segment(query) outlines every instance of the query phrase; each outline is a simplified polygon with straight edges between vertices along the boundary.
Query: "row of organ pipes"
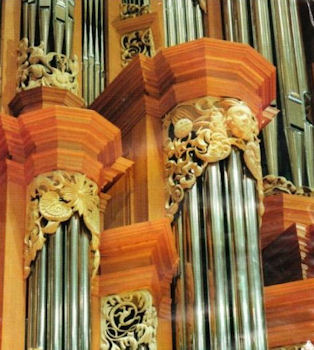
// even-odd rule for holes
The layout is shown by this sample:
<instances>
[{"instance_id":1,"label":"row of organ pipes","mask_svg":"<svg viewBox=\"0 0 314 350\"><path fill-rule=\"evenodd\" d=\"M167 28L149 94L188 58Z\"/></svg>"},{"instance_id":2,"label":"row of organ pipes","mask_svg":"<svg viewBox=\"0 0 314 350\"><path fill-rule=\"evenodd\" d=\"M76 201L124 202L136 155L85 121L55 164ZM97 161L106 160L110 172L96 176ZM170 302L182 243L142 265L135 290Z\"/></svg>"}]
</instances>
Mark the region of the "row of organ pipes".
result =
<instances>
[{"instance_id":1,"label":"row of organ pipes","mask_svg":"<svg viewBox=\"0 0 314 350\"><path fill-rule=\"evenodd\" d=\"M183 205L175 220L174 227L180 260L178 276L172 286L180 292L174 303L174 312L179 316L175 339L178 349L205 349L266 350L267 346L263 304L263 291L260 262L256 183L243 162L240 150L233 150L228 159L209 165L205 173L186 194ZM280 91L274 105L280 107L290 162L293 181L298 186L314 186L314 128L309 115L310 96L296 0L223 0L222 4L225 39L251 44L270 61L277 65ZM58 349L90 349L88 247L89 235L80 219L74 215L69 222L62 224L54 236L50 237L32 265L28 283L27 348ZM71 57L72 51L75 0L23 0L22 5L22 36L28 38L30 47L44 42L44 52L55 51ZM83 97L88 105L105 89L104 0L82 0ZM203 11L198 1L186 0L163 0L164 16L165 46L171 46L204 36ZM273 120L262 133L266 156L267 172L274 175L283 175L278 162L280 152L277 121ZM144 6L148 1L138 0L124 0L121 2Z\"/></svg>"}]
</instances>

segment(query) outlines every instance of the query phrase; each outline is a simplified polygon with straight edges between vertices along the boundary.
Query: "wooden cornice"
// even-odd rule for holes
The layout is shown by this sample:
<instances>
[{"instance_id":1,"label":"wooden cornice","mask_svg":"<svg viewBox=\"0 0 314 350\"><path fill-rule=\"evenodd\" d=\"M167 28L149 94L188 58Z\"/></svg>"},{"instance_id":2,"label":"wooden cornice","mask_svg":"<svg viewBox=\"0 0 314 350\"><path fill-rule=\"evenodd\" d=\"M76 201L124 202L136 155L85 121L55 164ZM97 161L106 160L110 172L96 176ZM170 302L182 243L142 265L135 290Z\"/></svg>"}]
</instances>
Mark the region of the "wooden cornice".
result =
<instances>
[{"instance_id":1,"label":"wooden cornice","mask_svg":"<svg viewBox=\"0 0 314 350\"><path fill-rule=\"evenodd\" d=\"M161 310L165 310L165 314L169 315L170 285L171 281L176 270L178 258L175 247L174 239L169 219L154 220L156 221L147 222L106 230L101 235L100 249L101 259L101 263L99 285L99 292L100 296L125 292L134 290L145 289L149 290L152 294L157 307Z\"/></svg>"},{"instance_id":2,"label":"wooden cornice","mask_svg":"<svg viewBox=\"0 0 314 350\"><path fill-rule=\"evenodd\" d=\"M178 103L204 96L215 96L219 97L226 96L237 98L246 102L257 116L261 128L269 122L269 118L264 116L263 112L269 105L276 95L276 82L275 67L265 59L256 51L248 45L208 38L198 40L159 50L153 58L146 57L142 55L137 56L115 79L90 107L106 117L121 129L124 135L143 115L149 115L161 118Z\"/></svg>"},{"instance_id":3,"label":"wooden cornice","mask_svg":"<svg viewBox=\"0 0 314 350\"><path fill-rule=\"evenodd\" d=\"M54 106L38 109L21 115L17 118L6 115L0 115L0 134L4 135L0 143L0 161L6 159L23 165L26 185L39 174L59 169L83 173L98 184L100 188L106 187L120 176L131 166L132 162L122 158L121 134L118 128L94 111L79 108L60 106Z\"/></svg>"},{"instance_id":4,"label":"wooden cornice","mask_svg":"<svg viewBox=\"0 0 314 350\"><path fill-rule=\"evenodd\" d=\"M17 93L11 102L10 101L9 107L15 117L20 114L44 108L56 105L62 106L83 108L85 104L84 100L80 97L70 92L70 91L53 87L39 87Z\"/></svg>"}]
</instances>

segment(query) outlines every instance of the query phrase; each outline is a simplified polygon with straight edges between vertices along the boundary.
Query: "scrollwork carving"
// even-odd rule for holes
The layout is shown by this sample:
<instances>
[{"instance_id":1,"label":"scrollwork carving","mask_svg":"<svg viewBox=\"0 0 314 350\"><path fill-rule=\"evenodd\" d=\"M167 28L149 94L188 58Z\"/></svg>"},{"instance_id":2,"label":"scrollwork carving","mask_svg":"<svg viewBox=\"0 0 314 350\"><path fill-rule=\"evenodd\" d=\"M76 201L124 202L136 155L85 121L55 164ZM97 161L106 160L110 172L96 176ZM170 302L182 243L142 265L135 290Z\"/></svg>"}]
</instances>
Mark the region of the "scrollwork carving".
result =
<instances>
[{"instance_id":1,"label":"scrollwork carving","mask_svg":"<svg viewBox=\"0 0 314 350\"><path fill-rule=\"evenodd\" d=\"M79 173L71 173L64 171L55 171L50 173L40 175L35 178L29 188L30 198L26 233L25 238L24 264L25 268L25 277L27 277L30 271L30 264L36 257L37 252L42 249L46 239L46 234L54 234L61 223L66 221L76 212L78 213L91 233L90 251L91 255L91 272L94 277L99 265L99 226L100 222L99 217L99 203L98 188L97 184L90 180L84 175Z\"/></svg>"},{"instance_id":2,"label":"scrollwork carving","mask_svg":"<svg viewBox=\"0 0 314 350\"><path fill-rule=\"evenodd\" d=\"M101 307L102 317L101 344L100 350L117 350L124 349L137 350L141 345L141 349L153 350L157 350L156 339L156 333L158 320L156 310L152 303L152 295L147 291L136 291L117 295L113 295L103 298Z\"/></svg>"},{"instance_id":3,"label":"scrollwork carving","mask_svg":"<svg viewBox=\"0 0 314 350\"><path fill-rule=\"evenodd\" d=\"M150 12L150 8L149 4L140 5L138 4L125 3L121 4L121 10L120 15L121 19L124 19L137 17L142 15L147 14Z\"/></svg>"},{"instance_id":4,"label":"scrollwork carving","mask_svg":"<svg viewBox=\"0 0 314 350\"><path fill-rule=\"evenodd\" d=\"M304 344L296 345L286 346L277 348L273 348L273 350L314 350L314 345L309 341L307 341L307 343L303 345Z\"/></svg>"},{"instance_id":5,"label":"scrollwork carving","mask_svg":"<svg viewBox=\"0 0 314 350\"><path fill-rule=\"evenodd\" d=\"M263 202L263 189L262 174L260 162L260 154L259 141L257 137L259 131L257 121L250 109L244 102L231 98L222 98L205 97L183 103L175 107L164 119L164 124L166 164L167 194L166 210L169 217L173 219L184 196L184 191L192 187L209 163L216 162L229 157L233 145L243 151L243 157L248 169L256 180L259 198L259 214L262 215L264 211Z\"/></svg>"},{"instance_id":6,"label":"scrollwork carving","mask_svg":"<svg viewBox=\"0 0 314 350\"><path fill-rule=\"evenodd\" d=\"M56 87L62 89L66 89L76 94L78 93L78 83L77 78L79 70L78 60L76 56L72 59L69 58L62 54L59 54L55 52L44 53L44 45L43 41L38 47L33 46L29 48L28 43L28 39L24 38L19 42L18 57L17 84L17 92L30 89L41 86Z\"/></svg>"},{"instance_id":7,"label":"scrollwork carving","mask_svg":"<svg viewBox=\"0 0 314 350\"><path fill-rule=\"evenodd\" d=\"M265 196L276 195L274 194L282 193L286 193L295 195L299 195L309 197L314 197L314 189L305 186L298 188L290 181L285 178L286 177L272 175L268 175L263 178L263 180L264 192Z\"/></svg>"},{"instance_id":8,"label":"scrollwork carving","mask_svg":"<svg viewBox=\"0 0 314 350\"><path fill-rule=\"evenodd\" d=\"M132 32L126 34L121 37L121 48L122 52L121 56L122 62L122 66L126 66L137 54L142 54L150 57L153 56L155 51L154 46L153 37L151 29L146 29L144 30L139 30Z\"/></svg>"}]
</instances>

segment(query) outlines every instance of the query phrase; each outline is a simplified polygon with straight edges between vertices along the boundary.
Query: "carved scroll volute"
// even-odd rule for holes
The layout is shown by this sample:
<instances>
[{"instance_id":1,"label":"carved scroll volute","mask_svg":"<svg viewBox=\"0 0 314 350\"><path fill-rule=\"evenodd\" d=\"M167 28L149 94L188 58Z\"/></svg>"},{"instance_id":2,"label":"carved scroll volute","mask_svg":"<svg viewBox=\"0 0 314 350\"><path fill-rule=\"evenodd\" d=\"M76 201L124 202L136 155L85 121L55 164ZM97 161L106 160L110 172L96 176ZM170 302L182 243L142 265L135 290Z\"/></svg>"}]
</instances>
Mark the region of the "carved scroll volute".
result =
<instances>
[{"instance_id":1,"label":"carved scroll volute","mask_svg":"<svg viewBox=\"0 0 314 350\"><path fill-rule=\"evenodd\" d=\"M31 184L29 188L29 195L28 199L29 203L27 217L27 225L25 239L24 261L25 277L27 277L30 271L30 264L36 258L37 252L41 250L46 240L46 236L50 234L54 234L61 223L67 221L73 214L77 212L84 222L91 234L90 248L91 262L91 276L95 275L99 265L99 234L100 230L98 185L84 175L79 173L71 173L64 171L54 171L54 172L43 174L36 177Z\"/></svg>"},{"instance_id":2,"label":"carved scroll volute","mask_svg":"<svg viewBox=\"0 0 314 350\"><path fill-rule=\"evenodd\" d=\"M173 219L184 196L184 192L195 184L197 178L201 175L208 164L227 158L230 154L233 145L243 151L243 158L248 168L256 180L260 202L258 214L262 215L264 211L263 202L263 188L259 142L257 137L259 130L257 121L250 109L244 102L231 98L224 98L204 97L180 104L164 117L164 135L165 143L164 147L166 159L165 167L166 173L167 198L166 209L168 216Z\"/></svg>"},{"instance_id":3,"label":"carved scroll volute","mask_svg":"<svg viewBox=\"0 0 314 350\"><path fill-rule=\"evenodd\" d=\"M101 311L101 350L137 349L142 348L153 350L157 350L157 343L156 338L158 318L156 310L153 303L151 294L146 290L113 295L102 298Z\"/></svg>"}]
</instances>

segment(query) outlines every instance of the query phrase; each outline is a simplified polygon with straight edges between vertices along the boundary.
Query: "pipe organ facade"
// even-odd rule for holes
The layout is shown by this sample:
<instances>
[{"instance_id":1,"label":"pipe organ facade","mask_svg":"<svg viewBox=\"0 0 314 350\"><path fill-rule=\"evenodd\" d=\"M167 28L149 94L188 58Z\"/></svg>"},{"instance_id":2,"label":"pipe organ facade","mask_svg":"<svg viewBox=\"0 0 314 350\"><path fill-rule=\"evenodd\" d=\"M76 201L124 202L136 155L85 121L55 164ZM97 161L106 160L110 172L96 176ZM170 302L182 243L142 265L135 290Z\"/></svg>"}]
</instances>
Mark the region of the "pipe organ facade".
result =
<instances>
[{"instance_id":1,"label":"pipe organ facade","mask_svg":"<svg viewBox=\"0 0 314 350\"><path fill-rule=\"evenodd\" d=\"M0 2L1 23L0 70L0 350L128 350L211 350L230 349L241 350L294 349L309 350L314 347L314 300L312 291L314 286L314 167L313 66L314 2L309 0L12 0Z\"/></svg>"}]
</instances>

